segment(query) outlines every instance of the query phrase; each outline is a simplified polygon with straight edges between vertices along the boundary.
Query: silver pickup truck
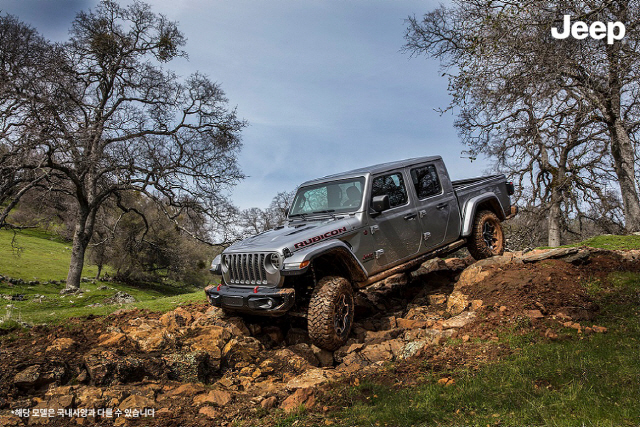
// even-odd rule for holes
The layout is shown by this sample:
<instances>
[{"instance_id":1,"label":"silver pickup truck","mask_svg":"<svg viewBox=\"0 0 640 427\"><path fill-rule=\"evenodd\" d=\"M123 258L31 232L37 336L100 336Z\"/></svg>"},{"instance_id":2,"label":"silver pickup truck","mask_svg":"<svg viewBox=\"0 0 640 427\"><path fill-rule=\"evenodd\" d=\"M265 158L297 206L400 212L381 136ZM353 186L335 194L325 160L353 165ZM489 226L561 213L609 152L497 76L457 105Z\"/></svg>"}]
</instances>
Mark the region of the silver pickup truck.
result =
<instances>
[{"instance_id":1,"label":"silver pickup truck","mask_svg":"<svg viewBox=\"0 0 640 427\"><path fill-rule=\"evenodd\" d=\"M502 174L452 182L440 156L409 159L367 167L306 182L299 187L284 225L233 244L213 260L211 271L222 276L222 283L204 289L210 304L229 310L261 315L278 316L288 314L306 317L309 336L317 346L330 350L336 349L345 343L352 326L354 314L354 291L397 273L417 268L427 259L448 254L465 245L473 257L479 259L501 254L505 248L501 222L515 215L518 209L509 202L514 188Z\"/></svg>"}]
</instances>

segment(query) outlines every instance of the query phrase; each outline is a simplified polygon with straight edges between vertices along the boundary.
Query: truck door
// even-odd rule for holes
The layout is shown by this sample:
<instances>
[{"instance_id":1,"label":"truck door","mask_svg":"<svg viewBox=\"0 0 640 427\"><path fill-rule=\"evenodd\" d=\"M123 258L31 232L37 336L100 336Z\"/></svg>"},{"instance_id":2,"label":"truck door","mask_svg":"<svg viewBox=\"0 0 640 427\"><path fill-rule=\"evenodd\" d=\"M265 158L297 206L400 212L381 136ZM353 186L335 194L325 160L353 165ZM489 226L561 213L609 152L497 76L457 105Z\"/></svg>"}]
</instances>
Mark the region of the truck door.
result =
<instances>
[{"instance_id":1,"label":"truck door","mask_svg":"<svg viewBox=\"0 0 640 427\"><path fill-rule=\"evenodd\" d=\"M415 206L408 193L404 175L402 171L394 171L373 177L369 199L369 204L375 196L388 195L390 204L390 208L377 215L372 216L370 230L373 236L375 264L374 271L382 270L386 266L410 257L419 252L421 229L417 217Z\"/></svg>"},{"instance_id":2,"label":"truck door","mask_svg":"<svg viewBox=\"0 0 640 427\"><path fill-rule=\"evenodd\" d=\"M425 252L443 244L447 235L447 230L452 213L457 216L457 200L452 188L445 188L445 183L441 180L435 162L410 168L409 172L414 190L417 198L416 204L421 230L422 245L419 252Z\"/></svg>"}]
</instances>

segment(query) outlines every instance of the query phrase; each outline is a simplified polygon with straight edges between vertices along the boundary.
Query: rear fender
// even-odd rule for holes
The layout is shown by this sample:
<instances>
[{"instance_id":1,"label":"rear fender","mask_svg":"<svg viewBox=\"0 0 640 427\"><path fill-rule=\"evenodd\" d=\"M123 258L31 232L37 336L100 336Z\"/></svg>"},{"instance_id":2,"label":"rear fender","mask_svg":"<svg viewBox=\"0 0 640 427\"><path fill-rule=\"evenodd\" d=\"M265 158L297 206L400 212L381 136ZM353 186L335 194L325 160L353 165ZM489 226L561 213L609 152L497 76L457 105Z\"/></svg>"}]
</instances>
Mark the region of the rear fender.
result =
<instances>
[{"instance_id":1,"label":"rear fender","mask_svg":"<svg viewBox=\"0 0 640 427\"><path fill-rule=\"evenodd\" d=\"M480 205L489 205L492 211L497 215L500 220L505 220L506 218L504 213L504 209L498 197L492 192L487 192L469 199L465 204L463 211L463 221L462 238L471 235L474 219Z\"/></svg>"}]
</instances>

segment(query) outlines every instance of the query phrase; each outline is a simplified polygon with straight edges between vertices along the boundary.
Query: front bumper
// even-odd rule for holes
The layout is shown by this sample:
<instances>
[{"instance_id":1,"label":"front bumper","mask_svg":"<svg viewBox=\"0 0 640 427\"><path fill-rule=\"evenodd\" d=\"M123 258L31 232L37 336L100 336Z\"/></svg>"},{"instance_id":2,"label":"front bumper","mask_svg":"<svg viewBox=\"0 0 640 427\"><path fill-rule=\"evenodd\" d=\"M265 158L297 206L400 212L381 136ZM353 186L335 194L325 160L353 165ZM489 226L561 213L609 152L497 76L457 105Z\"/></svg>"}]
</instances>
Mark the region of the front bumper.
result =
<instances>
[{"instance_id":1,"label":"front bumper","mask_svg":"<svg viewBox=\"0 0 640 427\"><path fill-rule=\"evenodd\" d=\"M232 287L224 285L218 286L211 285L205 288L205 293L210 304L225 309L258 315L271 316L279 316L283 315L292 308L295 302L295 290L291 288L272 288L264 287L248 288Z\"/></svg>"}]
</instances>

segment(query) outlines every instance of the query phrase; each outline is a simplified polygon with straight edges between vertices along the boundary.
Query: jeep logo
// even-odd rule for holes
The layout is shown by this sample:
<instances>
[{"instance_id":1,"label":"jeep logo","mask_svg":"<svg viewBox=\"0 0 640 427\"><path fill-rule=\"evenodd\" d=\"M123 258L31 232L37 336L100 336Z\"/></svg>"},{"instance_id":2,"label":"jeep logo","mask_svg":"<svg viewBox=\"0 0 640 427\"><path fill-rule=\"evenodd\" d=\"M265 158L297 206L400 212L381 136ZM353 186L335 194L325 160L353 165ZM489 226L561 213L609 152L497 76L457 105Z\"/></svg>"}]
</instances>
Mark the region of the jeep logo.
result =
<instances>
[{"instance_id":1,"label":"jeep logo","mask_svg":"<svg viewBox=\"0 0 640 427\"><path fill-rule=\"evenodd\" d=\"M581 21L577 21L571 24L570 15L564 15L564 27L562 33L555 27L551 27L551 34L554 39L564 39L570 36L578 40L586 39L589 36L596 40L607 38L607 44L613 44L615 40L620 40L626 35L626 29L624 24L620 22L610 22L606 23L599 21L593 22L590 26L586 23Z\"/></svg>"}]
</instances>

